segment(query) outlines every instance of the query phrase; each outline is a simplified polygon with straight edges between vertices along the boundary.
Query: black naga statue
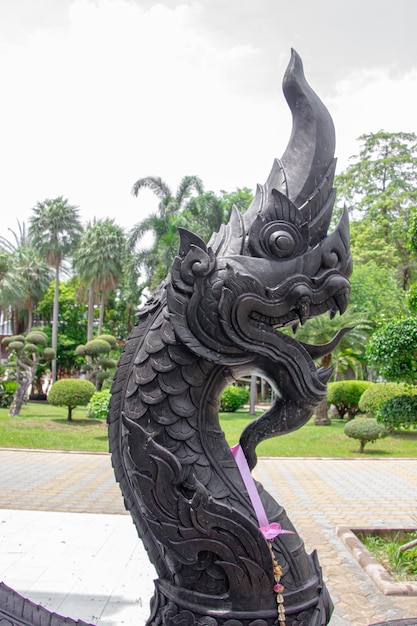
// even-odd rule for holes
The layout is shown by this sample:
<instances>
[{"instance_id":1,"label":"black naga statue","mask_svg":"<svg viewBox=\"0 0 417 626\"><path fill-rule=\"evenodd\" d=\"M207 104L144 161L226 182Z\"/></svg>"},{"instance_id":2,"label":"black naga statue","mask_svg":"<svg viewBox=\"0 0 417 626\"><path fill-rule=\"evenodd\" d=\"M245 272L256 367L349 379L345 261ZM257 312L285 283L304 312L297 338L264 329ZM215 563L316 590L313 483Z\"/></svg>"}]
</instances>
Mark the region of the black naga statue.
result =
<instances>
[{"instance_id":1,"label":"black naga statue","mask_svg":"<svg viewBox=\"0 0 417 626\"><path fill-rule=\"evenodd\" d=\"M342 332L326 345L311 346L278 331L281 327L303 323L309 318L329 311L331 316L346 309L351 267L347 213L343 215L335 231L327 235L334 202L334 129L330 114L306 82L300 58L294 51L284 79L284 93L293 113L293 131L282 161L276 161L265 185L258 187L253 203L243 216L235 209L230 220L206 245L199 237L182 229L180 236L180 249L170 274L138 315L138 322L126 344L117 369L108 419L112 463L128 509L158 574L148 626L320 626L328 623L332 607L315 553L309 556L282 507L251 477L250 471L256 464L256 446L261 440L298 429L309 419L316 405L324 398L331 371L315 368L314 360L330 353L339 342ZM273 407L243 430L239 445L230 450L218 421L219 398L225 385L248 373L257 373L269 381L277 395ZM0 623L11 626L81 626L85 623L51 613L0 583Z\"/></svg>"},{"instance_id":2,"label":"black naga statue","mask_svg":"<svg viewBox=\"0 0 417 626\"><path fill-rule=\"evenodd\" d=\"M316 405L324 398L331 370L315 368L314 360L330 353L340 340L340 333L326 345L306 345L278 329L300 323L325 312L343 313L347 304L351 266L348 220L346 212L333 233L327 235L334 203L334 127L328 111L305 80L300 57L294 51L282 85L293 116L293 133L281 161L276 160L265 186L259 186L251 206L243 216L234 208L230 221L213 235L207 246L196 234L181 229L179 252L165 281L138 314L138 322L124 348L117 370L108 419L112 461L126 504L158 575L148 626L221 626L327 625L332 607L315 553L309 556L282 507L258 484L256 494L273 533L260 527L247 472L256 465L256 446L262 440L298 429L309 419ZM274 405L245 429L240 440L241 460L237 464L218 422L219 397L226 385L247 373L255 373L267 379L277 393ZM243 465L247 462L246 480Z\"/></svg>"}]
</instances>

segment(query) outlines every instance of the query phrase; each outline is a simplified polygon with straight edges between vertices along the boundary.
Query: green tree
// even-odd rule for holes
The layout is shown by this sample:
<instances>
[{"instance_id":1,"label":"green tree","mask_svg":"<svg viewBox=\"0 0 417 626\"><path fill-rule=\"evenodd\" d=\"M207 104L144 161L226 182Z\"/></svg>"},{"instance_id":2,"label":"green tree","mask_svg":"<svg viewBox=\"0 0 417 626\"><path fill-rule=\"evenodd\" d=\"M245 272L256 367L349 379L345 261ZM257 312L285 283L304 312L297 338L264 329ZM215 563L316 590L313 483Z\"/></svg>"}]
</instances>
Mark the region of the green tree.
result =
<instances>
[{"instance_id":1,"label":"green tree","mask_svg":"<svg viewBox=\"0 0 417 626\"><path fill-rule=\"evenodd\" d=\"M66 406L68 409L67 417L68 421L72 421L72 410L78 406L87 406L91 398L96 390L93 384L89 380L75 379L63 379L55 382L51 387L48 397L48 402L56 406Z\"/></svg>"},{"instance_id":2,"label":"green tree","mask_svg":"<svg viewBox=\"0 0 417 626\"><path fill-rule=\"evenodd\" d=\"M335 406L341 420L347 412L348 420L353 419L359 412L359 402L362 395L366 389L374 383L369 381L351 380L343 380L345 381L332 382L328 384L328 388L327 399L329 403Z\"/></svg>"},{"instance_id":3,"label":"green tree","mask_svg":"<svg viewBox=\"0 0 417 626\"><path fill-rule=\"evenodd\" d=\"M78 214L78 208L71 204L61 196L54 199L47 199L39 203L34 207L30 222L29 232L34 244L45 258L47 264L55 269L55 285L52 330L52 349L57 352L58 330L59 298L59 285L60 269L64 260L71 256L77 245L82 232L82 228ZM57 366L55 358L52 363L52 380L56 381Z\"/></svg>"},{"instance_id":4,"label":"green tree","mask_svg":"<svg viewBox=\"0 0 417 626\"><path fill-rule=\"evenodd\" d=\"M0 249L7 260L6 268L0 281L0 306L6 311L11 313L13 333L29 332L33 324L33 310L49 284L51 277L50 270L28 235L25 225L18 222L18 234L9 228L13 236L10 241L4 237L0 237Z\"/></svg>"},{"instance_id":5,"label":"green tree","mask_svg":"<svg viewBox=\"0 0 417 626\"><path fill-rule=\"evenodd\" d=\"M235 206L241 213L245 213L250 204L253 199L253 193L247 188L242 188L230 193L221 190L219 197L212 191L207 192L191 199L187 206L187 212L191 216L187 228L200 236L203 240L208 241L212 234L218 231L221 225L228 222L233 206Z\"/></svg>"},{"instance_id":6,"label":"green tree","mask_svg":"<svg viewBox=\"0 0 417 626\"><path fill-rule=\"evenodd\" d=\"M110 292L105 312L103 326L103 332L113 334L120 340L126 340L130 333L135 323L135 315L137 308L141 301L142 293L146 285L140 282L140 277L134 260L131 255L126 254L124 258L122 283L116 291Z\"/></svg>"},{"instance_id":7,"label":"green tree","mask_svg":"<svg viewBox=\"0 0 417 626\"><path fill-rule=\"evenodd\" d=\"M348 437L359 440L360 444L359 453L364 453L365 445L370 442L374 442L379 439L384 438L388 435L388 432L382 424L378 424L376 420L372 418L358 418L347 423L344 429L344 432Z\"/></svg>"},{"instance_id":8,"label":"green tree","mask_svg":"<svg viewBox=\"0 0 417 626\"><path fill-rule=\"evenodd\" d=\"M390 321L373 333L368 342L366 349L368 363L372 368L386 380L400 382L416 383L417 375L417 317L408 318Z\"/></svg>"},{"instance_id":9,"label":"green tree","mask_svg":"<svg viewBox=\"0 0 417 626\"><path fill-rule=\"evenodd\" d=\"M84 361L74 356L75 349L78 345L87 342L87 305L80 300L79 294L81 289L78 277L73 277L65 282L60 282L59 289L58 341L58 349L56 357L58 376L68 376L72 374L74 369L78 369ZM52 281L35 311L35 315L44 326L44 331L52 337L52 324L55 289L55 281Z\"/></svg>"},{"instance_id":10,"label":"green tree","mask_svg":"<svg viewBox=\"0 0 417 626\"><path fill-rule=\"evenodd\" d=\"M146 273L149 282L158 264L158 255L156 247L158 239L172 232L173 217L178 215L184 210L193 195L201 195L204 191L203 184L198 176L185 176L181 181L175 194L160 177L147 177L137 180L132 189L132 194L138 196L141 189L147 188L154 192L160 200L156 211L134 226L129 234L129 245L132 252L146 234L150 233L153 237L153 243L150 248L142 252L137 258L137 262ZM175 223L175 228L179 225Z\"/></svg>"},{"instance_id":11,"label":"green tree","mask_svg":"<svg viewBox=\"0 0 417 626\"><path fill-rule=\"evenodd\" d=\"M10 358L16 367L16 378L19 384L15 392L9 412L9 416L18 416L29 389L35 379L37 369L39 365L48 363L55 358L55 353L52 349L47 347L48 338L46 334L40 331L32 331L25 336L21 335L7 337L3 338L2 342L5 346Z\"/></svg>"},{"instance_id":12,"label":"green tree","mask_svg":"<svg viewBox=\"0 0 417 626\"><path fill-rule=\"evenodd\" d=\"M321 360L320 366L325 367L334 366L332 380L341 380L347 371L356 378L363 378L365 361L365 346L367 339L372 331L372 324L350 304L343 316L336 316L331 319L328 315L321 315L310 319L302 326L298 326L296 332L296 338L306 343L321 344L329 342L342 328L350 328L333 352Z\"/></svg>"},{"instance_id":13,"label":"green tree","mask_svg":"<svg viewBox=\"0 0 417 626\"><path fill-rule=\"evenodd\" d=\"M0 249L0 281L3 280L3 279L7 272L9 263L8 260L9 256L8 253L7 253Z\"/></svg>"},{"instance_id":14,"label":"green tree","mask_svg":"<svg viewBox=\"0 0 417 626\"><path fill-rule=\"evenodd\" d=\"M353 272L350 279L351 287L349 302L354 308L356 314L370 323L372 330L378 325L392 318L408 314L407 292L402 289L398 282L395 269L384 264L372 260L363 264L354 264Z\"/></svg>"},{"instance_id":15,"label":"green tree","mask_svg":"<svg viewBox=\"0 0 417 626\"><path fill-rule=\"evenodd\" d=\"M352 217L352 241L351 246L354 259L358 262L381 261L397 269L403 289L408 289L415 263L412 259L407 244L407 235L413 208L417 203L417 136L413 133L389 133L381 131L363 135L358 139L361 143L359 154L353 157L351 165L335 179L335 184L338 189L338 206L346 205Z\"/></svg>"},{"instance_id":16,"label":"green tree","mask_svg":"<svg viewBox=\"0 0 417 626\"><path fill-rule=\"evenodd\" d=\"M94 295L95 291L99 292L100 302L100 307L98 331L101 335L103 323L106 298L109 290L114 289L123 276L123 262L125 246L125 237L123 229L115 224L114 220L106 218L102 220L94 220L88 224L74 253L74 267L78 273L82 282L86 284L89 293L88 304L88 322L87 337L90 341L93 337L94 311Z\"/></svg>"},{"instance_id":17,"label":"green tree","mask_svg":"<svg viewBox=\"0 0 417 626\"><path fill-rule=\"evenodd\" d=\"M83 371L87 372L88 377L94 382L97 390L101 390L103 382L111 377L111 372L118 363L109 356L112 350L117 350L117 343L115 338L111 335L101 335L96 338L88 342L84 345L78 345L75 352L77 356L86 357L86 361L83 367Z\"/></svg>"}]
</instances>

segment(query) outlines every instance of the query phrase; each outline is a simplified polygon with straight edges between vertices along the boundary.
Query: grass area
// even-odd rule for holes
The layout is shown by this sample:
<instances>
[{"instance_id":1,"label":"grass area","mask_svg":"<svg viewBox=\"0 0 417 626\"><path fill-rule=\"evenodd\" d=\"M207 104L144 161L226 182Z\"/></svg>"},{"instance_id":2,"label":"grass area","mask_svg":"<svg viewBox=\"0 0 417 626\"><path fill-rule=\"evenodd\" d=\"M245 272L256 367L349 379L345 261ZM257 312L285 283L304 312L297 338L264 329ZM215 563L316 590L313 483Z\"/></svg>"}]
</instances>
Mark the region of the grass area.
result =
<instances>
[{"instance_id":1,"label":"grass area","mask_svg":"<svg viewBox=\"0 0 417 626\"><path fill-rule=\"evenodd\" d=\"M107 426L103 420L95 420L87 417L86 408L81 407L74 409L72 422L67 421L67 408L37 403L29 403L23 406L20 417L9 417L6 409L0 409L0 447L52 449L82 451L108 451ZM346 422L335 418L330 426L316 426L311 419L304 427L293 433L265 441L257 447L258 456L351 457L402 457L417 458L417 431L404 431L367 445L363 455L358 454L359 441L348 438L343 431ZM253 419L244 409L233 413L221 413L221 424L230 445L237 443L243 428Z\"/></svg>"},{"instance_id":2,"label":"grass area","mask_svg":"<svg viewBox=\"0 0 417 626\"><path fill-rule=\"evenodd\" d=\"M83 451L108 451L107 426L104 421L88 418L86 406L74 409L72 422L67 420L67 409L63 407L57 407L42 403L29 403L23 406L19 417L9 417L6 409L0 409L0 446L4 447L49 449Z\"/></svg>"},{"instance_id":3,"label":"grass area","mask_svg":"<svg viewBox=\"0 0 417 626\"><path fill-rule=\"evenodd\" d=\"M375 442L366 444L364 454L358 454L359 441L351 439L344 434L345 420L333 419L330 426L316 426L312 418L307 424L300 429L292 433L262 442L257 448L257 456L308 457L399 457L417 458L417 431L402 431ZM232 445L238 441L241 431L252 419L246 412L241 411L234 413L227 413L221 414L221 423L228 441Z\"/></svg>"},{"instance_id":4,"label":"grass area","mask_svg":"<svg viewBox=\"0 0 417 626\"><path fill-rule=\"evenodd\" d=\"M416 539L416 532L406 534L403 538L398 533L392 537L388 536L363 535L358 534L359 538L364 545L394 578L398 581L417 581L417 546L413 546L408 549L400 552L399 548L407 542L410 542Z\"/></svg>"}]
</instances>

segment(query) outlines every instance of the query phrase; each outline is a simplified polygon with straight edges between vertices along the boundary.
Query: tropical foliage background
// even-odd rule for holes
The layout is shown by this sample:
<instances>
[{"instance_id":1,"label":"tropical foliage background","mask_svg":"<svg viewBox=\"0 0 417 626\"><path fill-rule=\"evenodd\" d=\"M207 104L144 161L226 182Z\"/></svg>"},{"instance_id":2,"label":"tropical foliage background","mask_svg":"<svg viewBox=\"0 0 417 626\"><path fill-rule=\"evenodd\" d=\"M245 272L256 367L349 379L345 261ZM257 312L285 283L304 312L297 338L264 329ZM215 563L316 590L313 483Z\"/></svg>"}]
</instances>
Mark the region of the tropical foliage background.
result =
<instances>
[{"instance_id":1,"label":"tropical foliage background","mask_svg":"<svg viewBox=\"0 0 417 626\"><path fill-rule=\"evenodd\" d=\"M174 191L160 176L146 176L133 183L132 194L137 196L147 187L158 197L158 208L126 232L118 225L116 219L97 219L83 225L81 211L63 196L41 201L34 207L28 224L17 222L17 229L0 237L0 309L4 328L9 325L8 333L17 336L39 329L46 335L55 358L51 362L51 382L61 377L78 376L84 362L75 349L106 333L115 337L120 348L134 325L136 308L164 279L178 250L178 227L187 228L207 240L229 217L233 204L244 212L252 201L252 191L247 187L217 194L206 190L199 176L186 175ZM297 337L311 343L328 341L343 326L353 327L331 356L335 380L350 378L375 380L379 377L401 379L404 363L394 363L403 354L395 348L399 337L409 336L408 347L413 350L411 371L406 365L408 381L415 383L417 351L411 338L417 337L417 137L411 133L381 132L360 136L357 156L353 156L347 169L337 176L335 182L338 192L334 220L347 206L351 224L351 246L354 262L350 303L346 314L330 319L325 315L309 320L297 330ZM395 321L396 333L387 332ZM385 350L378 356L381 344Z\"/></svg>"}]
</instances>

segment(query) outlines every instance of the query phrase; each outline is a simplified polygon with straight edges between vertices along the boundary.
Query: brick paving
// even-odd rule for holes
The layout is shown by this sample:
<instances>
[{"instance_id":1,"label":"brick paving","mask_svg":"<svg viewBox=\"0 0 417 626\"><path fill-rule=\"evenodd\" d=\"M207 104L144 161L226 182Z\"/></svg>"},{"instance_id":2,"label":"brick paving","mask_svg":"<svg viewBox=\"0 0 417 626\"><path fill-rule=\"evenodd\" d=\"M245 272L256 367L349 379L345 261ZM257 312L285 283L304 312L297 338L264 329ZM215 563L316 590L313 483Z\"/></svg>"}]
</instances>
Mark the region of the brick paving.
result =
<instances>
[{"instance_id":1,"label":"brick paving","mask_svg":"<svg viewBox=\"0 0 417 626\"><path fill-rule=\"evenodd\" d=\"M317 549L319 559L335 608L331 626L366 626L377 622L415 617L417 622L417 596L386 596L382 594L357 562L336 534L337 527L360 528L408 528L417 526L417 459L320 459L280 458L276 459L262 459L256 469L256 476L277 501L281 503L304 541L308 550Z\"/></svg>"},{"instance_id":2,"label":"brick paving","mask_svg":"<svg viewBox=\"0 0 417 626\"><path fill-rule=\"evenodd\" d=\"M264 458L259 460L254 475L285 509L309 550L317 549L324 576L335 606L330 626L366 626L377 622L410 618L417 617L417 596L384 596L358 564L336 533L338 527L361 528L400 528L415 527L417 523L417 459L340 459ZM126 515L119 487L115 482L108 454L91 454L0 449L0 509L48 511L70 513Z\"/></svg>"}]
</instances>

